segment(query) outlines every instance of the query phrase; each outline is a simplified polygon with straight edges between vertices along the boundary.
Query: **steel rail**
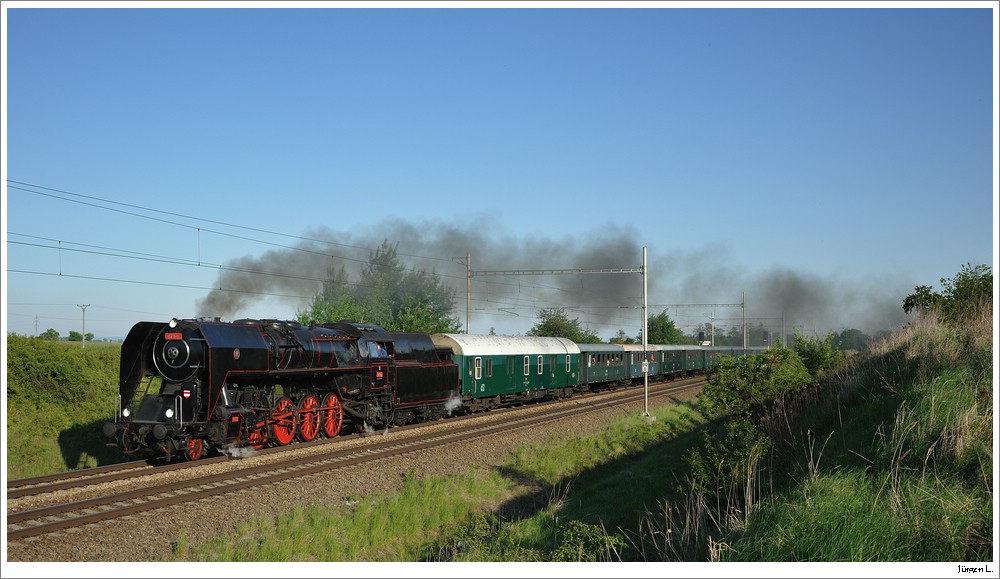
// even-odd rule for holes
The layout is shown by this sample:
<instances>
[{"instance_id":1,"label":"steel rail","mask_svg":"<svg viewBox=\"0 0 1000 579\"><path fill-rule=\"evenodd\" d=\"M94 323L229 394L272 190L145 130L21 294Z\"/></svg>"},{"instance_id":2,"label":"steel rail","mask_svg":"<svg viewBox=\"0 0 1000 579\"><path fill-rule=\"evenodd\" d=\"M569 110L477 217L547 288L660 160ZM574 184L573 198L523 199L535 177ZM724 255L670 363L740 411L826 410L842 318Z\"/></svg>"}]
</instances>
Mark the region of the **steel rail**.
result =
<instances>
[{"instance_id":1,"label":"steel rail","mask_svg":"<svg viewBox=\"0 0 1000 579\"><path fill-rule=\"evenodd\" d=\"M9 542L194 501L218 496L221 489L226 494L254 487L267 485L420 451L519 429L527 428L573 416L637 402L643 399L643 393L628 393L620 398L608 401L580 401L572 407L557 410L538 416L531 416L489 425L470 424L448 432L415 439L411 441L377 440L373 449L336 449L319 457L294 458L238 470L137 489L124 493L94 498L8 514L7 521ZM665 396L694 387L696 384L678 384L655 391L655 396ZM37 522L26 527L20 523Z\"/></svg>"}]
</instances>

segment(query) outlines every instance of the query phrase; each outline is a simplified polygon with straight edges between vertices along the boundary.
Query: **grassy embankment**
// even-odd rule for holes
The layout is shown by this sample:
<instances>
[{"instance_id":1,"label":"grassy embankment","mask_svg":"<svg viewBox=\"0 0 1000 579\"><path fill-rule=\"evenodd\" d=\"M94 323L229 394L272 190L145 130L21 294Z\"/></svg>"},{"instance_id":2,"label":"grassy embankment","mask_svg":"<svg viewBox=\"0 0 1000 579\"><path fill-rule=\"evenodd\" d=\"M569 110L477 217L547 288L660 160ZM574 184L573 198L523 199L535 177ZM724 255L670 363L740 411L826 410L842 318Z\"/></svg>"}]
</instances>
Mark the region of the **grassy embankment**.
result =
<instances>
[{"instance_id":1,"label":"grassy embankment","mask_svg":"<svg viewBox=\"0 0 1000 579\"><path fill-rule=\"evenodd\" d=\"M7 477L13 479L63 472L118 461L118 452L106 447L101 432L101 424L113 418L117 402L120 343L90 343L50 341L8 334L6 363L7 411Z\"/></svg>"},{"instance_id":2,"label":"grassy embankment","mask_svg":"<svg viewBox=\"0 0 1000 579\"><path fill-rule=\"evenodd\" d=\"M315 506L241 525L237 534L192 549L182 536L174 553L178 560L257 561L578 561L609 560L682 561L985 561L991 560L993 462L992 319L989 314L963 330L931 322L919 323L829 372L803 363L823 349L811 344L790 355L788 349L721 373L700 403L655 408L656 422L637 416L621 419L597 437L552 439L519 450L502 469L471 468L467 475L442 478L407 477L405 490L395 495L345 499L342 505ZM739 387L716 382L725 377L753 384L736 411L726 396ZM811 380L788 387L809 366Z\"/></svg>"}]
</instances>

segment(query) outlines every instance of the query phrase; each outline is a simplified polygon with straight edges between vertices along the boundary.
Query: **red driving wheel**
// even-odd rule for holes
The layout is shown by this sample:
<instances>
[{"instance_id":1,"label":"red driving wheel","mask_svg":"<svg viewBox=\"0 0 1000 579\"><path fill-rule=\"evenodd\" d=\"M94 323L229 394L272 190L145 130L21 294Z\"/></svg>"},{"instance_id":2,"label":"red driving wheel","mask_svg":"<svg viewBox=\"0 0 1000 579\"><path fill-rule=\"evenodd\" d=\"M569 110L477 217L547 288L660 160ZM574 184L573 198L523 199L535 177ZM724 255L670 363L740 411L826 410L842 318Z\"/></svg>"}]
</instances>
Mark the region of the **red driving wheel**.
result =
<instances>
[{"instance_id":1,"label":"red driving wheel","mask_svg":"<svg viewBox=\"0 0 1000 579\"><path fill-rule=\"evenodd\" d=\"M297 411L299 415L298 428L297 436L301 441L308 442L316 439L320 431L320 422L319 401L316 396L309 394L302 398L299 403Z\"/></svg>"},{"instance_id":2,"label":"red driving wheel","mask_svg":"<svg viewBox=\"0 0 1000 579\"><path fill-rule=\"evenodd\" d=\"M322 423L322 430L327 437L336 437L340 432L343 420L343 409L340 400L336 394L330 393L324 397L321 409Z\"/></svg>"},{"instance_id":3,"label":"red driving wheel","mask_svg":"<svg viewBox=\"0 0 1000 579\"><path fill-rule=\"evenodd\" d=\"M296 432L297 422L297 418L292 400L285 396L283 396L276 401L271 419L271 431L276 442L280 445L285 445L290 444L293 440Z\"/></svg>"}]
</instances>

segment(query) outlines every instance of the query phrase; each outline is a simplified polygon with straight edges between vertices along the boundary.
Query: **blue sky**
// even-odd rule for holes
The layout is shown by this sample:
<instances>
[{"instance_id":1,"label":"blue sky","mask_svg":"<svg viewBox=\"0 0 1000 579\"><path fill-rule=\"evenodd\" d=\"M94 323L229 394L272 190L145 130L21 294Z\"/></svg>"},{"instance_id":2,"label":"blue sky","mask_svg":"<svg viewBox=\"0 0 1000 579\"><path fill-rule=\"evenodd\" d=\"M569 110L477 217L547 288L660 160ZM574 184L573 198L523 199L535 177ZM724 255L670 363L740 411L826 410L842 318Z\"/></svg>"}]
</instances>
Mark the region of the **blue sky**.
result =
<instances>
[{"instance_id":1,"label":"blue sky","mask_svg":"<svg viewBox=\"0 0 1000 579\"><path fill-rule=\"evenodd\" d=\"M136 321L196 316L292 318L306 304L329 266L356 266L384 239L396 244L410 266L435 271L457 290L455 316L465 323L465 266L455 259L471 252L474 270L637 267L648 248L650 314L665 309L684 329L715 318L726 328L735 322L745 293L748 317L810 333L854 327L870 331L905 323L899 303L915 286L953 277L965 263L996 265L996 3L965 3L963 8L914 8L903 2L884 8L683 8L655 3L626 9L507 7L496 9L345 9L318 3L309 9L38 9L15 2L5 5L4 323L8 332L79 331L86 308L86 330L99 338L123 336ZM620 328L635 336L640 326L640 276L474 277L472 330L522 333L534 325L539 307L562 307L607 340ZM263 271L273 264L285 273L242 280L259 286L228 309L201 311L235 268Z\"/></svg>"}]
</instances>

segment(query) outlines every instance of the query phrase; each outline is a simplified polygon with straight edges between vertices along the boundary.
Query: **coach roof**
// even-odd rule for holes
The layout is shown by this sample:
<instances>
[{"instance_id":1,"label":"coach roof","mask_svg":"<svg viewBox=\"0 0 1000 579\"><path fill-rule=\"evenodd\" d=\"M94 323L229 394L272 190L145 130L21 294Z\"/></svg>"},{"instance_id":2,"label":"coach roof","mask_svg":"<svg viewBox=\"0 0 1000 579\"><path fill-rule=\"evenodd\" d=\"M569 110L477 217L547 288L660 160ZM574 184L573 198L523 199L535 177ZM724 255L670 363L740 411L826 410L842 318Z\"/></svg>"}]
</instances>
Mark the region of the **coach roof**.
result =
<instances>
[{"instance_id":1,"label":"coach roof","mask_svg":"<svg viewBox=\"0 0 1000 579\"><path fill-rule=\"evenodd\" d=\"M432 339L436 347L450 348L455 354L464 356L491 355L531 355L554 354L579 354L580 350L574 342L565 338L525 336L502 336L458 334L433 334Z\"/></svg>"}]
</instances>

